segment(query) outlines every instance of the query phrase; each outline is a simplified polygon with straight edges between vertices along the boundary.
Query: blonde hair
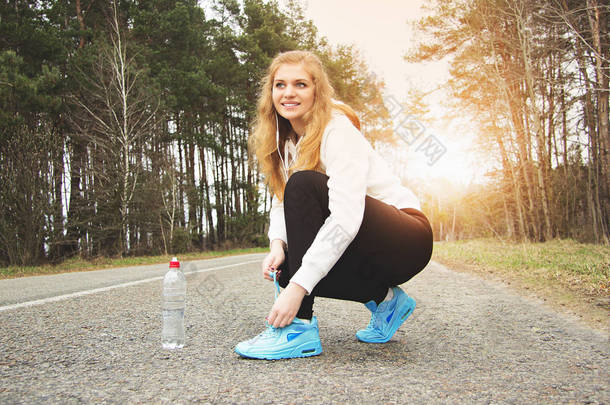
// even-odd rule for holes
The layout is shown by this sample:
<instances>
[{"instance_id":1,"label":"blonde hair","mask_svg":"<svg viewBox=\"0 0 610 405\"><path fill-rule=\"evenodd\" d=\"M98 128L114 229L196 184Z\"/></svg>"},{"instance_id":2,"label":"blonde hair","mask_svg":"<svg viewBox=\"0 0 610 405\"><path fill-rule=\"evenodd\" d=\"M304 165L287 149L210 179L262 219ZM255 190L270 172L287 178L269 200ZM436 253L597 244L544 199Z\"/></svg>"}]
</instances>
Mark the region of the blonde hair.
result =
<instances>
[{"instance_id":1,"label":"blonde hair","mask_svg":"<svg viewBox=\"0 0 610 405\"><path fill-rule=\"evenodd\" d=\"M289 121L277 113L273 104L272 95L272 88L275 75L280 66L286 64L301 65L312 78L314 86L314 102L311 109L304 115L305 135L299 144L299 153L296 161L291 168L291 172L295 170L312 170L321 171L320 162L320 150L322 137L325 129L331 118L333 109L343 112L350 120L356 128L360 129L359 119L351 108L343 103L333 100L334 92L327 75L320 60L315 54L305 51L289 51L277 55L270 64L266 76L262 79L260 93L257 104L257 114L254 124L254 129L249 141L250 150L255 154L266 183L279 200L282 202L286 180L283 176L276 140L276 122L279 129L279 150L283 150L283 146L290 135L292 128Z\"/></svg>"}]
</instances>

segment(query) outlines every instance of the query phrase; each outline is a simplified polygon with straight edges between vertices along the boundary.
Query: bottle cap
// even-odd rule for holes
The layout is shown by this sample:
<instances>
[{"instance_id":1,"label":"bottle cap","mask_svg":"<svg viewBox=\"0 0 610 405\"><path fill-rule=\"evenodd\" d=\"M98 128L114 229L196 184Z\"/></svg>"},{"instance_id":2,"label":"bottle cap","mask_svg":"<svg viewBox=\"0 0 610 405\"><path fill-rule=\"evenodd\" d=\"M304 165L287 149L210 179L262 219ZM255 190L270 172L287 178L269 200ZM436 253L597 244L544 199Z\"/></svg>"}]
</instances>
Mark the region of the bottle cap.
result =
<instances>
[{"instance_id":1,"label":"bottle cap","mask_svg":"<svg viewBox=\"0 0 610 405\"><path fill-rule=\"evenodd\" d=\"M169 268L180 268L180 263L177 258L178 257L173 257L171 261L170 260Z\"/></svg>"}]
</instances>

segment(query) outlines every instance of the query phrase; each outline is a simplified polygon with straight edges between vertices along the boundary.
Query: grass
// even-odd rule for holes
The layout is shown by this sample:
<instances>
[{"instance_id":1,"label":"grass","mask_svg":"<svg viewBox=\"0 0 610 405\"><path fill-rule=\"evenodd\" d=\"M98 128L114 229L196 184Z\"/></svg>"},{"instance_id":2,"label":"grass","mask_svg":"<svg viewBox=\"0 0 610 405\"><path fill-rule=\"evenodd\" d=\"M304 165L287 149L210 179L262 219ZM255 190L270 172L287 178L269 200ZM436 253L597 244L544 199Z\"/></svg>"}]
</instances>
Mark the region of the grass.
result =
<instances>
[{"instance_id":1,"label":"grass","mask_svg":"<svg viewBox=\"0 0 610 405\"><path fill-rule=\"evenodd\" d=\"M109 268L164 263L168 263L173 255L160 255L158 256L146 256L115 258L101 257L89 260L77 257L69 259L59 264L53 265L50 264L38 266L20 266L0 267L0 279L13 278L28 276L51 274L80 271L89 271ZM182 262L187 261L213 258L230 255L267 252L269 248L244 248L242 249L237 249L217 251L195 252L176 255Z\"/></svg>"},{"instance_id":2,"label":"grass","mask_svg":"<svg viewBox=\"0 0 610 405\"><path fill-rule=\"evenodd\" d=\"M579 243L572 240L555 240L543 243L504 243L494 239L476 239L460 241L435 243L433 259L446 265L455 270L467 270L487 277L498 278L522 290L528 290L536 296L544 299L554 306L567 307L590 323L607 324L610 314L610 246Z\"/></svg>"}]
</instances>

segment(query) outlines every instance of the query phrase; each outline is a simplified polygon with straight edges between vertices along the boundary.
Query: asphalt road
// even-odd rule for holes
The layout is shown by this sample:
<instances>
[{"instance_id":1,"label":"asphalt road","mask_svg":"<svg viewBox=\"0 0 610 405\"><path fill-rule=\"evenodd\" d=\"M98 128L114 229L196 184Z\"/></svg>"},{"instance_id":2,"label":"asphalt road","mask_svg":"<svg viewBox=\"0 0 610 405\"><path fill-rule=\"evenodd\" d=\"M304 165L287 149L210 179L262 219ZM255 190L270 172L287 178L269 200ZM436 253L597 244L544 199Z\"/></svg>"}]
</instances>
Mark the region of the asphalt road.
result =
<instances>
[{"instance_id":1,"label":"asphalt road","mask_svg":"<svg viewBox=\"0 0 610 405\"><path fill-rule=\"evenodd\" d=\"M180 351L164 351L160 343L161 311L160 306L161 278L167 266L146 266L0 281L0 403L319 403L447 403L489 404L504 403L610 403L610 342L608 334L591 329L572 318L546 308L542 303L521 297L503 285L451 270L434 263L402 287L418 301L416 311L389 342L380 346L357 342L354 333L368 323L369 314L362 304L318 298L314 308L319 321L324 354L312 358L276 361L243 360L232 351L236 343L263 330L265 316L273 300L273 285L260 277L259 268L263 255L244 255L183 264L187 274L187 345Z\"/></svg>"}]
</instances>

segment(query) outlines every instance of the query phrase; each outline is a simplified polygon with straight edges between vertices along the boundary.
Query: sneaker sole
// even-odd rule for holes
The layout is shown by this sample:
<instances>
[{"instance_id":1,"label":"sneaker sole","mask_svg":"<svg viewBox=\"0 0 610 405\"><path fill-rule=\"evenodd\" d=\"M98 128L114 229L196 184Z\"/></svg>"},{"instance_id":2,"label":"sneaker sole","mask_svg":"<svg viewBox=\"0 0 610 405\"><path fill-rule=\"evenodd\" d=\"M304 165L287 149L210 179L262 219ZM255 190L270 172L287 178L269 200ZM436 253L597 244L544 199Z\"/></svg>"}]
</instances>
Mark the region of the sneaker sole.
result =
<instances>
[{"instance_id":1,"label":"sneaker sole","mask_svg":"<svg viewBox=\"0 0 610 405\"><path fill-rule=\"evenodd\" d=\"M406 295L406 301L399 307L398 314L398 320L396 317L396 312L393 321L392 327L391 327L386 336L375 339L369 339L359 336L357 332L356 337L361 341L367 343L385 343L389 341L393 336L398 329L406 320L413 312L416 306L415 300L411 297Z\"/></svg>"},{"instance_id":2,"label":"sneaker sole","mask_svg":"<svg viewBox=\"0 0 610 405\"><path fill-rule=\"evenodd\" d=\"M273 360L310 357L318 355L322 353L321 341L309 341L311 342L306 342L294 348L288 348L282 351L271 353L244 353L239 351L237 347L235 348L235 352L241 356L246 358L257 359Z\"/></svg>"}]
</instances>

